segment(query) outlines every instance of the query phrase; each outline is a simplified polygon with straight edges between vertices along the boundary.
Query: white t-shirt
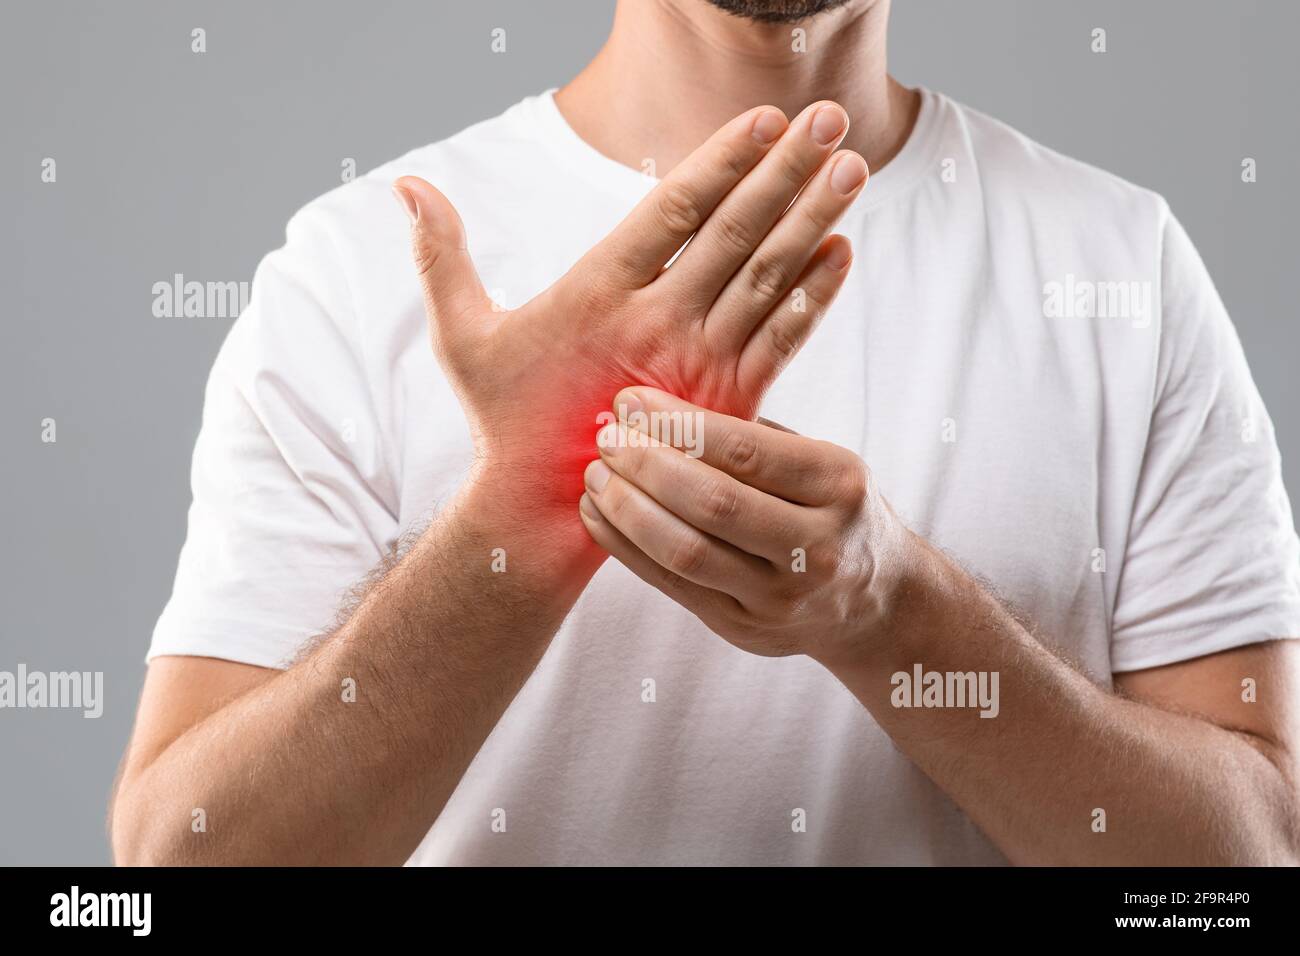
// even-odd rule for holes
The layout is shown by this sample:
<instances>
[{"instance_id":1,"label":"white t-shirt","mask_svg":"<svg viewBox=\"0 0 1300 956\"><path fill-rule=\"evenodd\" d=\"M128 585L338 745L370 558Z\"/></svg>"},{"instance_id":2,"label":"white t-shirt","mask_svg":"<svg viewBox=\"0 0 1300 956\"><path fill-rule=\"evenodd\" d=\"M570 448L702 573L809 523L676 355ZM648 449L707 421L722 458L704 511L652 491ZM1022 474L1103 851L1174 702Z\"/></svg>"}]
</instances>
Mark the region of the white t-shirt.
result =
<instances>
[{"instance_id":1,"label":"white t-shirt","mask_svg":"<svg viewBox=\"0 0 1300 956\"><path fill-rule=\"evenodd\" d=\"M1042 638L1103 683L1115 672L1152 667L1300 632L1300 555L1272 428L1223 305L1188 238L1159 196L1044 148L994 120L926 91L917 127L900 154L875 176L838 228L852 240L857 260L833 309L769 394L762 413L798 431L860 452L900 516L1030 617ZM389 190L398 175L417 174L443 189L465 218L472 255L493 298L513 308L546 288L624 217L655 182L582 142L545 93L442 142L416 150L312 202L291 219L286 246L268 256L212 371L193 467L193 503L173 595L155 630L150 655L203 655L276 668L330 625L342 598L406 529L425 522L465 476L472 448L461 410L431 353L405 218ZM892 745L867 712L830 674L808 659L752 657L714 636L692 616L611 560L597 574L410 861L414 863L613 864L979 864L1004 860L961 811ZM654 702L643 700L644 680L654 679Z\"/></svg>"}]
</instances>

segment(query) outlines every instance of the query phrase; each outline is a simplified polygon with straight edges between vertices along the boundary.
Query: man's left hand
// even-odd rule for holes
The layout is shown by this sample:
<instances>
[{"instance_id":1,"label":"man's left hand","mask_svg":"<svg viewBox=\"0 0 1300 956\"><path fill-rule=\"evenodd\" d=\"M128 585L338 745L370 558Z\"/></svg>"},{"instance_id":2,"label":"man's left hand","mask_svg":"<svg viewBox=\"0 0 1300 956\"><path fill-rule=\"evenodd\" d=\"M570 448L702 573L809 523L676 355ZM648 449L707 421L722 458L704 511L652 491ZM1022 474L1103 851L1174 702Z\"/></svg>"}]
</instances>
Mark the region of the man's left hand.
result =
<instances>
[{"instance_id":1,"label":"man's left hand","mask_svg":"<svg viewBox=\"0 0 1300 956\"><path fill-rule=\"evenodd\" d=\"M863 459L842 447L796 434L768 421L751 422L702 409L657 389L637 386L620 392L613 405L619 419L603 427L597 439L601 457L587 468L580 514L592 538L637 575L698 616L710 629L741 649L769 657L804 653L827 665L859 657L882 633L917 542L882 498Z\"/></svg>"}]
</instances>

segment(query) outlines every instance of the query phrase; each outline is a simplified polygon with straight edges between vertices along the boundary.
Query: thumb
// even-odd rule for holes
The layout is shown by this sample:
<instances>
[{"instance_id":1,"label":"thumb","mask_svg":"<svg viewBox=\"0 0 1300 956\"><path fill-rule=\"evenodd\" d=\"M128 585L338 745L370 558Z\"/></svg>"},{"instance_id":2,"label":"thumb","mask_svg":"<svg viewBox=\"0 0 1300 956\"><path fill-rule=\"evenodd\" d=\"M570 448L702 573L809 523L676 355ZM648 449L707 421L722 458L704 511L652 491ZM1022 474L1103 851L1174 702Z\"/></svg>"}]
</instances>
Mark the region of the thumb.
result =
<instances>
[{"instance_id":1,"label":"thumb","mask_svg":"<svg viewBox=\"0 0 1300 956\"><path fill-rule=\"evenodd\" d=\"M444 195L423 179L405 175L394 183L393 190L410 218L413 256L423 289L426 307L436 333L439 327L445 328L477 310L489 307L490 303L467 250L466 233L460 216Z\"/></svg>"}]
</instances>

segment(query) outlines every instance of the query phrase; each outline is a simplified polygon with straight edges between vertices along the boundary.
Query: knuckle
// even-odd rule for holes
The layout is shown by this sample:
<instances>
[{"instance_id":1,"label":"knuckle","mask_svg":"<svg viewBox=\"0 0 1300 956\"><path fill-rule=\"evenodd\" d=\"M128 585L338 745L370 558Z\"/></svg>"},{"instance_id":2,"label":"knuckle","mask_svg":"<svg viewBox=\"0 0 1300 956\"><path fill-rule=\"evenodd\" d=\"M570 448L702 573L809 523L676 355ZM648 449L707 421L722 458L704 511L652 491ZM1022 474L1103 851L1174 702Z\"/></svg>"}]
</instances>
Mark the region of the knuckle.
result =
<instances>
[{"instance_id":1,"label":"knuckle","mask_svg":"<svg viewBox=\"0 0 1300 956\"><path fill-rule=\"evenodd\" d=\"M623 477L635 484L644 485L647 471L653 466L648 456L653 452L644 443L640 433L629 428L626 433L626 446L618 449L619 469Z\"/></svg>"},{"instance_id":2,"label":"knuckle","mask_svg":"<svg viewBox=\"0 0 1300 956\"><path fill-rule=\"evenodd\" d=\"M423 280L435 271L441 255L440 247L423 236L416 235L412 243L412 257L418 277Z\"/></svg>"},{"instance_id":3,"label":"knuckle","mask_svg":"<svg viewBox=\"0 0 1300 956\"><path fill-rule=\"evenodd\" d=\"M780 297L790 283L787 269L780 261L768 256L755 256L748 269L748 281L751 292L762 301L771 301Z\"/></svg>"},{"instance_id":4,"label":"knuckle","mask_svg":"<svg viewBox=\"0 0 1300 956\"><path fill-rule=\"evenodd\" d=\"M630 519L635 516L629 514L626 495L623 494L617 482L611 480L601 495L600 509L611 524L621 529L627 527Z\"/></svg>"},{"instance_id":5,"label":"knuckle","mask_svg":"<svg viewBox=\"0 0 1300 956\"><path fill-rule=\"evenodd\" d=\"M763 642L766 631L764 620L767 615L760 617L761 609L757 607L753 609L742 607L740 609L723 611L719 625L710 627L716 633L740 647L754 648L755 652L767 656Z\"/></svg>"},{"instance_id":6,"label":"knuckle","mask_svg":"<svg viewBox=\"0 0 1300 956\"><path fill-rule=\"evenodd\" d=\"M814 277L800 285L792 287L783 304L782 314L788 316L797 316L799 320L811 327L816 325L825 316L828 298L819 277Z\"/></svg>"},{"instance_id":7,"label":"knuckle","mask_svg":"<svg viewBox=\"0 0 1300 956\"><path fill-rule=\"evenodd\" d=\"M712 221L721 242L728 248L737 252L745 252L752 248L752 233L748 225L734 213L726 210L719 210L714 213Z\"/></svg>"},{"instance_id":8,"label":"knuckle","mask_svg":"<svg viewBox=\"0 0 1300 956\"><path fill-rule=\"evenodd\" d=\"M667 568L660 567L656 574L658 581L658 587L667 595L671 597L683 593L688 590L690 582Z\"/></svg>"},{"instance_id":9,"label":"knuckle","mask_svg":"<svg viewBox=\"0 0 1300 956\"><path fill-rule=\"evenodd\" d=\"M792 190L797 190L803 187L810 173L803 158L792 151L783 151L778 157L775 165L777 173L785 185Z\"/></svg>"},{"instance_id":10,"label":"knuckle","mask_svg":"<svg viewBox=\"0 0 1300 956\"><path fill-rule=\"evenodd\" d=\"M802 581L794 579L804 576L800 575L789 575L768 590L768 600L773 607L788 607L802 604L806 598L807 584Z\"/></svg>"},{"instance_id":11,"label":"knuckle","mask_svg":"<svg viewBox=\"0 0 1300 956\"><path fill-rule=\"evenodd\" d=\"M733 430L724 433L719 451L719 458L723 468L734 476L742 478L751 476L757 471L759 452L757 438L747 430Z\"/></svg>"},{"instance_id":12,"label":"knuckle","mask_svg":"<svg viewBox=\"0 0 1300 956\"><path fill-rule=\"evenodd\" d=\"M809 231L821 234L827 230L833 220L833 213L822 203L810 197L809 201L796 203L795 213L801 217Z\"/></svg>"},{"instance_id":13,"label":"knuckle","mask_svg":"<svg viewBox=\"0 0 1300 956\"><path fill-rule=\"evenodd\" d=\"M702 220L699 202L690 190L679 184L666 182L660 185L656 208L658 219L665 228L674 235L683 235L693 233L698 227Z\"/></svg>"},{"instance_id":14,"label":"knuckle","mask_svg":"<svg viewBox=\"0 0 1300 956\"><path fill-rule=\"evenodd\" d=\"M679 576L688 577L699 572L704 566L707 560L708 548L706 541L698 535L683 535L671 549L667 566L670 571Z\"/></svg>"},{"instance_id":15,"label":"knuckle","mask_svg":"<svg viewBox=\"0 0 1300 956\"><path fill-rule=\"evenodd\" d=\"M736 490L731 484L712 480L701 491L700 500L705 514L711 521L719 523L726 522L736 517L740 509L740 499Z\"/></svg>"},{"instance_id":16,"label":"knuckle","mask_svg":"<svg viewBox=\"0 0 1300 956\"><path fill-rule=\"evenodd\" d=\"M765 330L766 337L770 349L777 359L777 364L781 365L789 361L799 349L801 343L798 335L788 322L779 319L775 319L766 323Z\"/></svg>"},{"instance_id":17,"label":"knuckle","mask_svg":"<svg viewBox=\"0 0 1300 956\"><path fill-rule=\"evenodd\" d=\"M807 552L807 559L808 569L814 579L829 577L835 573L839 566L838 544L831 535L827 535L814 542Z\"/></svg>"},{"instance_id":18,"label":"knuckle","mask_svg":"<svg viewBox=\"0 0 1300 956\"><path fill-rule=\"evenodd\" d=\"M719 163L732 180L738 180L744 177L750 169L752 164L748 154L730 142L723 142L718 144L717 159Z\"/></svg>"},{"instance_id":19,"label":"knuckle","mask_svg":"<svg viewBox=\"0 0 1300 956\"><path fill-rule=\"evenodd\" d=\"M866 497L870 488L870 473L865 463L857 456L850 453L843 456L836 468L836 479L835 494L837 499L849 505L861 504Z\"/></svg>"},{"instance_id":20,"label":"knuckle","mask_svg":"<svg viewBox=\"0 0 1300 956\"><path fill-rule=\"evenodd\" d=\"M800 314L810 316L815 320L824 314L833 295L834 289L828 296L826 275L820 272L798 287L802 292L802 300L796 303L792 298L789 304L790 311Z\"/></svg>"}]
</instances>

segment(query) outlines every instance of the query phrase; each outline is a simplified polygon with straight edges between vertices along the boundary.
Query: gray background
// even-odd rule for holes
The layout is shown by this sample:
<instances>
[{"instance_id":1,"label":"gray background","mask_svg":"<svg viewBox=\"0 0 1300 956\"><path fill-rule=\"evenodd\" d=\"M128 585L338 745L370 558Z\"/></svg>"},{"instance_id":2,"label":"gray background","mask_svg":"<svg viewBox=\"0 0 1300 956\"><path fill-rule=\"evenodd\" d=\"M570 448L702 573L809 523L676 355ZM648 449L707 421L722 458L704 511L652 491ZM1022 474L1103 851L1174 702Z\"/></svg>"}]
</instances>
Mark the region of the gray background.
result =
<instances>
[{"instance_id":1,"label":"gray background","mask_svg":"<svg viewBox=\"0 0 1300 956\"><path fill-rule=\"evenodd\" d=\"M151 628L168 595L189 501L188 463L200 416L203 383L230 319L154 319L151 285L178 272L201 281L250 280L260 256L281 244L284 224L296 208L339 183L341 160L353 156L360 172L499 111L529 93L566 82L599 47L611 20L613 0L413 0L355 3L297 0L137 0L131 3L6 0L0 36L0 220L0 287L6 291L0 364L0 435L4 482L0 536L0 669L105 671L105 716L87 721L76 711L0 710L0 863L106 863L105 797L129 731ZM895 0L890 64L901 81L939 89L1051 146L1163 193L1197 243L1239 328L1260 389L1276 421L1293 499L1300 490L1300 438L1294 305L1300 146L1294 100L1300 81L1293 39L1300 33L1300 3L1160 0L1072 3L1037 0ZM489 32L498 25L508 30L508 54L489 53ZM1246 155L1259 161L1259 182L1242 184L1239 165ZM1090 53L1090 31L1107 29L1109 52ZM193 27L207 29L208 53L189 52ZM40 421L57 419L58 443L40 442ZM43 157L57 160L57 184L39 180Z\"/></svg>"}]
</instances>

